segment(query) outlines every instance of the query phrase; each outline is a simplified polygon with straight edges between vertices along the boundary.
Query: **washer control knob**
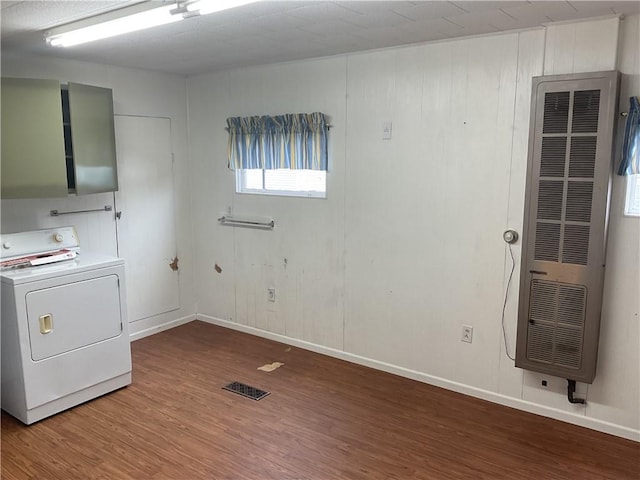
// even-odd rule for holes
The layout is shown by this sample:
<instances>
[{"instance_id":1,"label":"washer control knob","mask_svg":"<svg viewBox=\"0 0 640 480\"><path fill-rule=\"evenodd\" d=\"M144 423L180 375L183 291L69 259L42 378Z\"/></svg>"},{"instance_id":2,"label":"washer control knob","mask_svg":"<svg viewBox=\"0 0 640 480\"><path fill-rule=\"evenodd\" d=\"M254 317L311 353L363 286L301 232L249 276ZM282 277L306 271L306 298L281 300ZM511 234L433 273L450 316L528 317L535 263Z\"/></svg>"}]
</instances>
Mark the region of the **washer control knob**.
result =
<instances>
[{"instance_id":1,"label":"washer control knob","mask_svg":"<svg viewBox=\"0 0 640 480\"><path fill-rule=\"evenodd\" d=\"M64 236L62 234L58 233L57 233L55 234L54 234L53 238L56 242L60 243L64 240Z\"/></svg>"},{"instance_id":2,"label":"washer control knob","mask_svg":"<svg viewBox=\"0 0 640 480\"><path fill-rule=\"evenodd\" d=\"M3 249L10 249L12 245L10 242L6 241L2 244Z\"/></svg>"}]
</instances>

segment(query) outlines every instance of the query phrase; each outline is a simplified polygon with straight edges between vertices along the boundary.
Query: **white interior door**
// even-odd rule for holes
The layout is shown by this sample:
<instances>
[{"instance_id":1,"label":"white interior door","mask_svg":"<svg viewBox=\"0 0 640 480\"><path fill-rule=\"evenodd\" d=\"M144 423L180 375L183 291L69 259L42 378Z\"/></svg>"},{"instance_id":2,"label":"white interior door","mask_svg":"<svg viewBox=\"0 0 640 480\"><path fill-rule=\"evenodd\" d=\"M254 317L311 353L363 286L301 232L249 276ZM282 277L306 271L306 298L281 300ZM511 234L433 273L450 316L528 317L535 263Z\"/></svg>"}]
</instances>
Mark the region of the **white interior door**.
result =
<instances>
[{"instance_id":1,"label":"white interior door","mask_svg":"<svg viewBox=\"0 0 640 480\"><path fill-rule=\"evenodd\" d=\"M115 195L116 212L121 212L117 230L119 254L126 261L126 283L128 314L130 323L179 308L179 285L177 265L177 251L175 223L173 169L170 119L164 118L115 115L115 125L118 166L119 190Z\"/></svg>"}]
</instances>

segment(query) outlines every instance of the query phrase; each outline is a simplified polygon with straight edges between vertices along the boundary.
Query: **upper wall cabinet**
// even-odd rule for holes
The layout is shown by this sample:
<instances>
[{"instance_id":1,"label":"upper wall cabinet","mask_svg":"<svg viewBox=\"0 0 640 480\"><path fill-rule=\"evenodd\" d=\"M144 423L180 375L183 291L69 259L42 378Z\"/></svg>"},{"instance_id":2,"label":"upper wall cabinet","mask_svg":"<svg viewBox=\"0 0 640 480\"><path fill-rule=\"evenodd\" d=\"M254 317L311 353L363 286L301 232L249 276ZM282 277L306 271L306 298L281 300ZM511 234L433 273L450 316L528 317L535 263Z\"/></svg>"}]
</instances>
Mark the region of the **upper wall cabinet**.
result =
<instances>
[{"instance_id":1,"label":"upper wall cabinet","mask_svg":"<svg viewBox=\"0 0 640 480\"><path fill-rule=\"evenodd\" d=\"M71 125L72 152L75 175L75 190L78 195L114 191L118 190L112 90L93 86L70 83L68 87L69 109Z\"/></svg>"},{"instance_id":2,"label":"upper wall cabinet","mask_svg":"<svg viewBox=\"0 0 640 480\"><path fill-rule=\"evenodd\" d=\"M65 158L65 148L62 123L60 85L58 81L28 79L2 78L1 88L1 130L2 134L1 147L1 198L50 197L66 196L68 192Z\"/></svg>"},{"instance_id":3,"label":"upper wall cabinet","mask_svg":"<svg viewBox=\"0 0 640 480\"><path fill-rule=\"evenodd\" d=\"M85 194L117 191L117 180L112 92L108 89L72 83L61 88L60 82L53 80L2 78L2 139L1 198L65 197L70 193Z\"/></svg>"}]
</instances>

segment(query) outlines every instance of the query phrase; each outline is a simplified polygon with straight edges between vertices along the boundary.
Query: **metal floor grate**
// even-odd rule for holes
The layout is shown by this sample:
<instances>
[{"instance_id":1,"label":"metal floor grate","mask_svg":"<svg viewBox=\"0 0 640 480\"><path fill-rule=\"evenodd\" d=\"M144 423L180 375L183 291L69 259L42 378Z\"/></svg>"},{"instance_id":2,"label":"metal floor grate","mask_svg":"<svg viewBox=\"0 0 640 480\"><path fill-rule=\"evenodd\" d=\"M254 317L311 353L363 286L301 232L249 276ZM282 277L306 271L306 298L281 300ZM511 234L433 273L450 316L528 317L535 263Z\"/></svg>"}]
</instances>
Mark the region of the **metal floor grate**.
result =
<instances>
[{"instance_id":1,"label":"metal floor grate","mask_svg":"<svg viewBox=\"0 0 640 480\"><path fill-rule=\"evenodd\" d=\"M271 393L266 391L244 384L240 382L233 382L223 387L224 390L227 390L232 392L257 401L269 395Z\"/></svg>"}]
</instances>

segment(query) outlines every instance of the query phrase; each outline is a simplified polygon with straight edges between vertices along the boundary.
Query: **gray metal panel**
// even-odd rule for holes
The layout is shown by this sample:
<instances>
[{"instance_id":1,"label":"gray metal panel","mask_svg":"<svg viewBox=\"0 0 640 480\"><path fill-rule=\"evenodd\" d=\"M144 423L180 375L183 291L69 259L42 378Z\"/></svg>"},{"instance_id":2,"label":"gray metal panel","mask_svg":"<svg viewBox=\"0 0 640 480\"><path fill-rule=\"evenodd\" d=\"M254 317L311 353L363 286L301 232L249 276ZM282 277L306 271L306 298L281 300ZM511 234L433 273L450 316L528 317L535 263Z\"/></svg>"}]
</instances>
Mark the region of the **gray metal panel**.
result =
<instances>
[{"instance_id":1,"label":"gray metal panel","mask_svg":"<svg viewBox=\"0 0 640 480\"><path fill-rule=\"evenodd\" d=\"M69 98L71 129L76 185L76 193L80 195L105 192L117 191L118 187L117 174L114 124L112 90L105 88L69 83Z\"/></svg>"},{"instance_id":2,"label":"gray metal panel","mask_svg":"<svg viewBox=\"0 0 640 480\"><path fill-rule=\"evenodd\" d=\"M2 198L65 197L68 193L67 184L60 89L60 83L55 80L23 79L17 78L2 78L2 101L1 194Z\"/></svg>"},{"instance_id":3,"label":"gray metal panel","mask_svg":"<svg viewBox=\"0 0 640 480\"><path fill-rule=\"evenodd\" d=\"M516 353L516 366L591 384L595 376L604 276L605 247L610 183L612 168L612 151L619 80L618 71L539 77L533 78L531 117L523 239ZM553 306L548 306L548 319L532 318L545 307L533 304L544 298L533 298L533 286L542 282L558 289ZM579 327L577 318L581 315L584 307L584 325ZM574 294L585 291L584 297Z\"/></svg>"}]
</instances>

